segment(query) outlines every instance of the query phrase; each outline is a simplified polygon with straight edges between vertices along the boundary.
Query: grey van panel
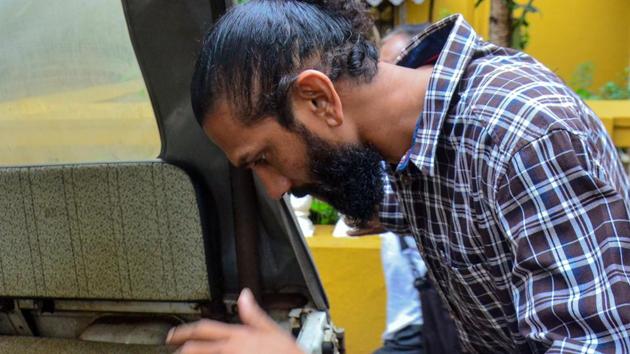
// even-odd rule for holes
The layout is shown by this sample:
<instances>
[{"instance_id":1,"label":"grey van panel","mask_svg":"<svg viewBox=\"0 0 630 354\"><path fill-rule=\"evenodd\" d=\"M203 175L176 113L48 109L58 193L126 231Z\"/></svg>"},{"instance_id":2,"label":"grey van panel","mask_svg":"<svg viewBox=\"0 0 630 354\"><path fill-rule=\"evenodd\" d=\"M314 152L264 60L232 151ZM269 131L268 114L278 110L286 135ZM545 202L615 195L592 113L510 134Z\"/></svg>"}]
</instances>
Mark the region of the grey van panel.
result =
<instances>
[{"instance_id":1,"label":"grey van panel","mask_svg":"<svg viewBox=\"0 0 630 354\"><path fill-rule=\"evenodd\" d=\"M168 347L164 346L136 345L92 342L69 339L37 338L33 337L5 336L0 336L0 353L40 354L60 353L69 354L142 354L149 353L153 354L168 353L172 352Z\"/></svg>"},{"instance_id":2,"label":"grey van panel","mask_svg":"<svg viewBox=\"0 0 630 354\"><path fill-rule=\"evenodd\" d=\"M0 168L0 296L130 300L156 300L165 301L210 300L201 224L194 186L186 173L174 166L159 162L139 162L135 163L121 163Z\"/></svg>"}]
</instances>

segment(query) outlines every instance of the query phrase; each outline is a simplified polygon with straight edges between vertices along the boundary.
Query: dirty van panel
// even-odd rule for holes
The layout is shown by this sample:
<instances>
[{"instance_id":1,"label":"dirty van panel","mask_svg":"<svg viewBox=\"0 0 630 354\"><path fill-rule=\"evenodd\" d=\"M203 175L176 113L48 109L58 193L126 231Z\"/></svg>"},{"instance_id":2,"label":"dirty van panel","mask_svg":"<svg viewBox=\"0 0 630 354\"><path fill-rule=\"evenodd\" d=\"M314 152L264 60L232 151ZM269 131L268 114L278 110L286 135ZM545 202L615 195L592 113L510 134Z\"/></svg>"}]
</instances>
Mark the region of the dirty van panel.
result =
<instances>
[{"instance_id":1,"label":"dirty van panel","mask_svg":"<svg viewBox=\"0 0 630 354\"><path fill-rule=\"evenodd\" d=\"M0 345L31 345L35 348L57 347L73 352L86 346L83 341L156 345L163 343L167 330L176 325L215 315L209 309L212 300L207 274L208 268L196 192L193 182L183 170L159 161L128 163L52 165L0 168L0 179L10 182L2 186L14 192L0 195L0 206L19 205L26 210L23 218L10 219L13 209L0 209L3 237L0 252L0 335L18 335L39 338L32 341L0 336ZM76 347L69 343L44 340L50 338L75 339Z\"/></svg>"},{"instance_id":2,"label":"dirty van panel","mask_svg":"<svg viewBox=\"0 0 630 354\"><path fill-rule=\"evenodd\" d=\"M3 234L1 252L4 291L1 296L126 300L210 300L202 233L195 191L188 176L182 171L172 166L161 163L144 162L138 163L0 168L0 179L16 181L3 187L28 193L9 193L0 195L0 205L28 206L26 217L8 221L0 211L0 230ZM23 239L28 239L28 247L24 247Z\"/></svg>"}]
</instances>

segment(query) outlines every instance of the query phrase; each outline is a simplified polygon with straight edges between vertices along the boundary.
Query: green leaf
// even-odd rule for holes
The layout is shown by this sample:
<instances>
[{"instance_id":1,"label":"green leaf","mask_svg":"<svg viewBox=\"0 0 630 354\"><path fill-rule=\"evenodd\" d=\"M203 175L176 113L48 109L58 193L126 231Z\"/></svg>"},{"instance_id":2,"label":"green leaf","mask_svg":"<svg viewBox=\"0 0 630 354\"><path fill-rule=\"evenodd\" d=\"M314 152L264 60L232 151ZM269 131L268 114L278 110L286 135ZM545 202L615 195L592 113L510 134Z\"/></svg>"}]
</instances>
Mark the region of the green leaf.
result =
<instances>
[{"instance_id":1,"label":"green leaf","mask_svg":"<svg viewBox=\"0 0 630 354\"><path fill-rule=\"evenodd\" d=\"M531 5L532 4L528 4L524 6L525 11L526 11L530 13L538 13L539 11L539 9L538 8Z\"/></svg>"},{"instance_id":2,"label":"green leaf","mask_svg":"<svg viewBox=\"0 0 630 354\"><path fill-rule=\"evenodd\" d=\"M574 91L583 99L591 99L593 96L593 94L589 91L585 89L578 89Z\"/></svg>"},{"instance_id":3,"label":"green leaf","mask_svg":"<svg viewBox=\"0 0 630 354\"><path fill-rule=\"evenodd\" d=\"M585 62L578 65L578 66L574 72L570 81L570 85L576 92L580 91L587 92L591 93L591 87L593 83L594 71L595 67L592 62Z\"/></svg>"},{"instance_id":4,"label":"green leaf","mask_svg":"<svg viewBox=\"0 0 630 354\"><path fill-rule=\"evenodd\" d=\"M313 199L310 211L310 217L312 221L316 224L321 224L332 225L336 223L339 218L337 211L333 207L326 203L322 201L317 199Z\"/></svg>"},{"instance_id":5,"label":"green leaf","mask_svg":"<svg viewBox=\"0 0 630 354\"><path fill-rule=\"evenodd\" d=\"M627 99L629 95L628 91L620 85L613 81L609 81L604 84L600 89L601 96L605 99L616 100L620 100Z\"/></svg>"}]
</instances>

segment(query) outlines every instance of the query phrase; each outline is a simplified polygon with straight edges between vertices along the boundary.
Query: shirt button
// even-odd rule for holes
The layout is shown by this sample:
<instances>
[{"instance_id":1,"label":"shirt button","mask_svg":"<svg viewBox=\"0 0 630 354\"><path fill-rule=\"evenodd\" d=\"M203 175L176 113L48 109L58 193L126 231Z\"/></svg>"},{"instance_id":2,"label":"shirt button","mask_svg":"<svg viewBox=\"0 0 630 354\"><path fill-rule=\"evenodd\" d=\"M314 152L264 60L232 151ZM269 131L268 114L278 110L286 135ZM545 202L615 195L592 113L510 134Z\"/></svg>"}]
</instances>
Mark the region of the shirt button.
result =
<instances>
[{"instance_id":1,"label":"shirt button","mask_svg":"<svg viewBox=\"0 0 630 354\"><path fill-rule=\"evenodd\" d=\"M447 258L447 254L442 250L440 250L439 253L441 260L445 264L449 264L450 262L451 261Z\"/></svg>"}]
</instances>

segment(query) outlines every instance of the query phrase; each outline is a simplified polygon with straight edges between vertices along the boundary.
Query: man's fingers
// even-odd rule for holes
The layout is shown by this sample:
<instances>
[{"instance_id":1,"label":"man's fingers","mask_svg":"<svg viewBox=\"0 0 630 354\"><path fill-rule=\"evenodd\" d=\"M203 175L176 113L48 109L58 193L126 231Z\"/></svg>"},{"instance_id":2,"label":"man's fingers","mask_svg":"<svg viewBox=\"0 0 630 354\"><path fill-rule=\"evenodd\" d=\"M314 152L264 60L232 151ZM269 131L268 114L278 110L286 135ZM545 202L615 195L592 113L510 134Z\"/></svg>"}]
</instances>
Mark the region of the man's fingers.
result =
<instances>
[{"instance_id":1,"label":"man's fingers","mask_svg":"<svg viewBox=\"0 0 630 354\"><path fill-rule=\"evenodd\" d=\"M239 316L242 322L243 323L252 327L264 330L271 330L276 328L275 324L261 308L257 304L252 293L249 289L245 288L241 293L238 300L238 306Z\"/></svg>"},{"instance_id":2,"label":"man's fingers","mask_svg":"<svg viewBox=\"0 0 630 354\"><path fill-rule=\"evenodd\" d=\"M232 325L209 320L202 320L194 323L182 325L172 329L169 333L166 342L170 345L183 345L181 349L181 353L197 353L192 350L199 350L199 346L197 342L203 342L203 347L213 344L213 348L218 346L219 343L211 343L225 341L239 331L246 327L236 325ZM244 289L238 300L239 315L243 323L247 326L265 331L274 330L278 327L257 304L250 290Z\"/></svg>"},{"instance_id":3,"label":"man's fingers","mask_svg":"<svg viewBox=\"0 0 630 354\"><path fill-rule=\"evenodd\" d=\"M371 227L356 229L349 230L347 233L348 236L356 237L368 235L376 235L384 232L386 230L381 226L373 226L375 227Z\"/></svg>"},{"instance_id":4,"label":"man's fingers","mask_svg":"<svg viewBox=\"0 0 630 354\"><path fill-rule=\"evenodd\" d=\"M179 345L187 341L201 340L202 341L216 341L226 339L235 331L238 330L236 326L209 320L201 320L196 322L179 326L171 329L165 342L170 345Z\"/></svg>"},{"instance_id":5,"label":"man's fingers","mask_svg":"<svg viewBox=\"0 0 630 354\"><path fill-rule=\"evenodd\" d=\"M193 341L188 341L177 350L174 354L220 354L224 351L225 343L223 342L211 342L197 341L191 340Z\"/></svg>"}]
</instances>

